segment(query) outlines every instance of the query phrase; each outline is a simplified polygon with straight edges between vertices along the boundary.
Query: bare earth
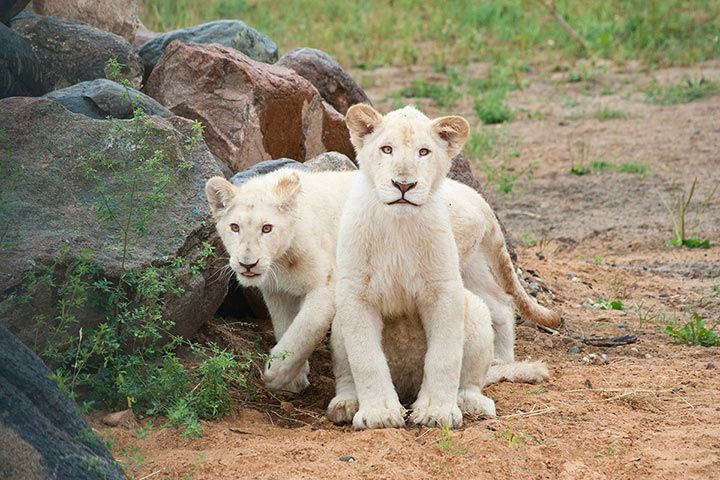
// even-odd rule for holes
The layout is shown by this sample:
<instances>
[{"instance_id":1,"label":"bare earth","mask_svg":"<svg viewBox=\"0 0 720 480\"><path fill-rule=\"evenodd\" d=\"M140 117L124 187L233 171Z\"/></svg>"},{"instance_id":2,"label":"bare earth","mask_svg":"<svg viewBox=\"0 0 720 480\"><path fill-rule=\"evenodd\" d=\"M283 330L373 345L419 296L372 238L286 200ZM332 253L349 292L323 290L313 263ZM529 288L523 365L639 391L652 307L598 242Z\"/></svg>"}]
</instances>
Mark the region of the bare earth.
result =
<instances>
[{"instance_id":1,"label":"bare earth","mask_svg":"<svg viewBox=\"0 0 720 480\"><path fill-rule=\"evenodd\" d=\"M594 82L567 83L565 73L542 72L523 77L526 89L511 93L511 107L529 112L507 126L508 136L519 141L517 166L535 161L534 178L522 182L517 193L501 196L488 187L490 197L518 247L519 263L531 282L539 283L539 299L562 313L566 325L553 335L526 323L518 326L517 357L546 360L553 373L544 385L500 384L486 389L497 405L498 418L491 420L466 419L466 425L441 446L440 430L420 428L356 432L330 424L322 415L333 391L329 351L325 344L313 357L312 387L301 396L280 398L261 391L244 407L222 421L203 422L204 438L184 439L176 430L157 427L164 419L151 419L155 425L145 437L132 428L103 426L99 411L90 420L103 437L114 441L113 452L134 479L300 479L489 478L588 479L620 478L689 479L719 478L720 466L720 349L673 344L662 329L672 318L687 320L691 311L701 314L711 325L720 320L720 293L713 289L720 281L720 201L714 200L698 234L712 241L710 250L671 249L664 244L671 234L670 221L662 199L669 200L673 180L688 184L697 175L700 198L720 179L720 95L681 105L661 107L647 104L641 91L653 76L663 83L691 75L720 79L720 61L686 69L669 69L649 74L631 66L598 74ZM386 69L374 72L355 72L380 110L390 109L389 94L410 84L419 70ZM580 176L569 173L572 164L599 159L615 164L635 159L650 168L650 176L606 171ZM267 321L251 327L235 324L209 326L203 335L231 343L234 338L270 340ZM594 347L582 343L582 338L638 335L638 343L615 347ZM596 310L587 305L600 297L623 299L628 312ZM628 113L624 118L600 121L591 114L603 105ZM453 113L470 114L472 101L463 98ZM480 74L488 68L479 65L468 70ZM428 107L430 115L451 113ZM545 119L529 119L538 111ZM355 461L340 460L350 454Z\"/></svg>"}]
</instances>

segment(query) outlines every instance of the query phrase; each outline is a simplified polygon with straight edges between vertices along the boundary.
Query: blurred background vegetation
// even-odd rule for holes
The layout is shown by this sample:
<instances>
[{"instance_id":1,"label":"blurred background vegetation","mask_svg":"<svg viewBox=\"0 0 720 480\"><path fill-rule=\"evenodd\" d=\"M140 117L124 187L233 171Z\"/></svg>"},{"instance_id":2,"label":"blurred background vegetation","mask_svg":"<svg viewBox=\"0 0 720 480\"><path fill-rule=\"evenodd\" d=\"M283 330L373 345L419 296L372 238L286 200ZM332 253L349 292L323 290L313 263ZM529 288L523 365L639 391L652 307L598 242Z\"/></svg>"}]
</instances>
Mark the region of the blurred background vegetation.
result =
<instances>
[{"instance_id":1,"label":"blurred background vegetation","mask_svg":"<svg viewBox=\"0 0 720 480\"><path fill-rule=\"evenodd\" d=\"M689 65L699 61L720 57L720 0L557 0L553 2L560 14L588 42L588 52L564 30L540 1L524 0L477 1L471 0L420 1L406 0L362 0L350 1L328 0L141 0L143 21L150 30L163 31L224 18L242 20L274 40L283 53L300 46L319 48L331 54L345 67L368 68L390 65L425 65L441 70L450 65L462 65L477 61L540 63L575 59L591 56L621 63L634 58L652 66Z\"/></svg>"}]
</instances>

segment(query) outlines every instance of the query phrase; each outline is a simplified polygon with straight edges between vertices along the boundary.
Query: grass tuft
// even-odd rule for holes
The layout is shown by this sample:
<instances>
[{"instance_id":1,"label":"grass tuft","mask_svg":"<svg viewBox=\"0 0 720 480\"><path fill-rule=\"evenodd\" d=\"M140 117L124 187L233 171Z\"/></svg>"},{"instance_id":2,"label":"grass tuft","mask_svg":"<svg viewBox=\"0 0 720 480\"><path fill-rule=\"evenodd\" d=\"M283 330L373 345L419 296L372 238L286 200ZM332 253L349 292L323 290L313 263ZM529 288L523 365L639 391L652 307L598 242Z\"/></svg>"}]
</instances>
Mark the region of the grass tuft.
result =
<instances>
[{"instance_id":1,"label":"grass tuft","mask_svg":"<svg viewBox=\"0 0 720 480\"><path fill-rule=\"evenodd\" d=\"M707 328L705 325L705 320L698 313L691 313L691 320L684 324L668 325L665 330L667 334L674 338L677 342L708 347L720 345L720 338L715 330L717 325Z\"/></svg>"},{"instance_id":2,"label":"grass tuft","mask_svg":"<svg viewBox=\"0 0 720 480\"><path fill-rule=\"evenodd\" d=\"M704 98L711 95L717 94L720 90L720 82L708 80L703 76L698 78L687 78L680 83L668 85L656 85L646 91L646 100L650 103L661 105L681 104Z\"/></svg>"}]
</instances>

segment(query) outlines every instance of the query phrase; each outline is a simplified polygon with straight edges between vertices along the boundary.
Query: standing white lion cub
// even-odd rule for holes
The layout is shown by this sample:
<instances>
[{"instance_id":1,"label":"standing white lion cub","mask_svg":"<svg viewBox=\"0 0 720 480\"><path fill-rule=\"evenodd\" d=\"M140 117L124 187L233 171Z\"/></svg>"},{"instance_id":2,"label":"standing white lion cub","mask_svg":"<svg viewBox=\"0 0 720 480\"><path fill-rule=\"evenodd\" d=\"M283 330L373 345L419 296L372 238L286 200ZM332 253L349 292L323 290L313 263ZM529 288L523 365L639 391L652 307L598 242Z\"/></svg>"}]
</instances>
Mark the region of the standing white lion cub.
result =
<instances>
[{"instance_id":1,"label":"standing white lion cub","mask_svg":"<svg viewBox=\"0 0 720 480\"><path fill-rule=\"evenodd\" d=\"M341 217L337 248L336 315L333 324L337 394L329 408L329 415L341 417L359 407L352 420L354 428L398 427L404 425L404 408L399 400L415 398L409 419L416 424L459 427L462 423L462 411L494 417L494 402L480 393L493 356L493 337L489 309L479 298L463 287L458 251L451 226L446 188L452 158L460 152L469 132L469 125L463 117L452 116L431 120L414 108L408 107L393 112L384 117L368 105L355 105L347 112L346 119L361 171L354 182Z\"/></svg>"}]
</instances>

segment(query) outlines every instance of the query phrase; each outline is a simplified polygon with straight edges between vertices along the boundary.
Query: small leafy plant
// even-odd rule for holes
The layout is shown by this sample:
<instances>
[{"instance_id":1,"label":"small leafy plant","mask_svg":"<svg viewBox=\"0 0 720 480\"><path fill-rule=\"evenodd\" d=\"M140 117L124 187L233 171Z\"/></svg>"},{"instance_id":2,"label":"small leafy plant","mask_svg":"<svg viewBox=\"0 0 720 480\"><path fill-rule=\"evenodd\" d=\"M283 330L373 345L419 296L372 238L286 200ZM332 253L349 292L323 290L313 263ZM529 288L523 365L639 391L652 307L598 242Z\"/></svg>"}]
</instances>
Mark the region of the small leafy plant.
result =
<instances>
[{"instance_id":1,"label":"small leafy plant","mask_svg":"<svg viewBox=\"0 0 720 480\"><path fill-rule=\"evenodd\" d=\"M497 438L503 438L507 440L508 447L513 447L525 443L529 440L537 444L541 444L540 440L536 436L532 434L528 434L518 431L514 431L511 424L509 424L506 430L502 432L498 432L496 435Z\"/></svg>"},{"instance_id":2,"label":"small leafy plant","mask_svg":"<svg viewBox=\"0 0 720 480\"><path fill-rule=\"evenodd\" d=\"M716 346L720 346L720 338L716 331L717 325L708 328L705 324L705 319L695 312L691 314L691 320L683 324L670 325L666 326L665 330L667 334L674 338L677 342L708 347Z\"/></svg>"},{"instance_id":3,"label":"small leafy plant","mask_svg":"<svg viewBox=\"0 0 720 480\"><path fill-rule=\"evenodd\" d=\"M454 438L453 433L448 424L443 424L441 431L441 435L437 442L441 449L446 453L453 456L459 456L467 453L467 448L465 445L457 443Z\"/></svg>"},{"instance_id":4,"label":"small leafy plant","mask_svg":"<svg viewBox=\"0 0 720 480\"><path fill-rule=\"evenodd\" d=\"M622 300L618 299L609 300L604 297L599 297L593 304L594 308L602 310L610 310L627 311L628 309L624 304Z\"/></svg>"},{"instance_id":5,"label":"small leafy plant","mask_svg":"<svg viewBox=\"0 0 720 480\"><path fill-rule=\"evenodd\" d=\"M673 234L673 238L668 241L669 245L676 247L684 246L688 248L710 248L710 240L689 236L689 231L698 229L712 202L720 186L720 182L717 182L701 202L694 204L692 202L697 186L697 178L695 176L688 191L675 183L672 185L670 203L661 197L671 219Z\"/></svg>"}]
</instances>

